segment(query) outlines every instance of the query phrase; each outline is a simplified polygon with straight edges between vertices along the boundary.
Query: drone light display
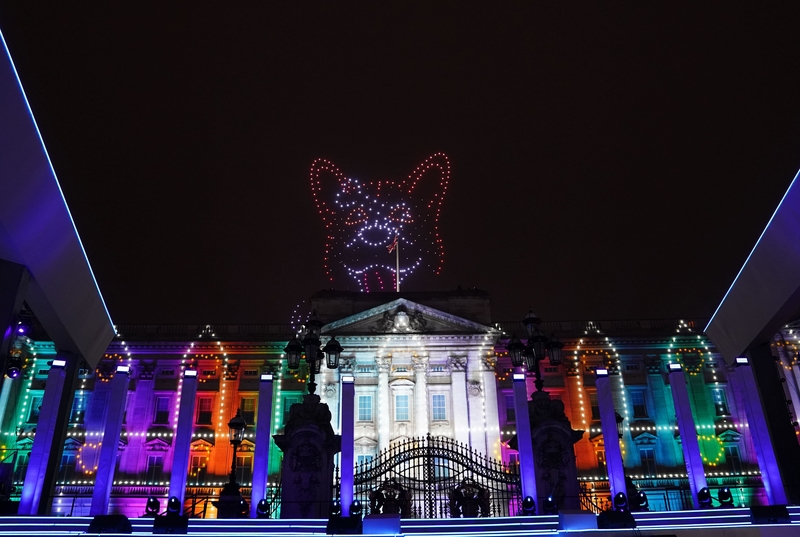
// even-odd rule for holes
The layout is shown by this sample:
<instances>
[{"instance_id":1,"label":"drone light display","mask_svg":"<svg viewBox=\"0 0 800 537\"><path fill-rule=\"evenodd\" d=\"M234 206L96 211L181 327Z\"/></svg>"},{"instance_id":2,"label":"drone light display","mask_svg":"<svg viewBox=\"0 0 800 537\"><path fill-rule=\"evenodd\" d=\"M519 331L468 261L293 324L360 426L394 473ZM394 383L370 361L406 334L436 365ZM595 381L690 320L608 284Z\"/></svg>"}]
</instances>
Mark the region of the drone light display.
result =
<instances>
[{"instance_id":1,"label":"drone light display","mask_svg":"<svg viewBox=\"0 0 800 537\"><path fill-rule=\"evenodd\" d=\"M407 178L401 181L382 180L368 182L346 177L335 164L325 159L316 159L312 164L310 172L312 194L326 227L326 240L324 262L326 274L333 283L343 277L355 282L360 290L368 292L395 289L415 271L427 269L438 275L443 263L443 247L438 231L438 222L450 175L450 160L442 153L435 153L418 165ZM392 250L396 238L399 251Z\"/></svg>"}]
</instances>

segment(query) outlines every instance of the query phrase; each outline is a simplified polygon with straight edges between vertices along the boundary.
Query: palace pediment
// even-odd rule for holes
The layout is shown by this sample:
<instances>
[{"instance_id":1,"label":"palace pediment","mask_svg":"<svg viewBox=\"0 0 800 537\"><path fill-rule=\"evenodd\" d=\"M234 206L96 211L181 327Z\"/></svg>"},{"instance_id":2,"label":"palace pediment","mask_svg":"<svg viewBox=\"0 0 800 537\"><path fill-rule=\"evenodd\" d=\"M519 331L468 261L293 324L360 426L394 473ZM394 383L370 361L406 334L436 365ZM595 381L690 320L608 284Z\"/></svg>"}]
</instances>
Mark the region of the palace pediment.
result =
<instances>
[{"instance_id":1,"label":"palace pediment","mask_svg":"<svg viewBox=\"0 0 800 537\"><path fill-rule=\"evenodd\" d=\"M367 335L406 334L492 334L500 333L497 329L402 298L387 303L327 324L321 329L325 335Z\"/></svg>"}]
</instances>

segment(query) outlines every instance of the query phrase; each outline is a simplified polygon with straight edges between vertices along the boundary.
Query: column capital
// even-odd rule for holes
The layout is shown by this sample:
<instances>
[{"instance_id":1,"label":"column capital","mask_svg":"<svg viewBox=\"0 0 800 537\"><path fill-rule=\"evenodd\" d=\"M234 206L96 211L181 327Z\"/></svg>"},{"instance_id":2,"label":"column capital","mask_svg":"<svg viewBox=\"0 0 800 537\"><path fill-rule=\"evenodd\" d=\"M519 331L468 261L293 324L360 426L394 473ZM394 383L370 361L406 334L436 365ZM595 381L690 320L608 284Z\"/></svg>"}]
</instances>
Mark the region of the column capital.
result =
<instances>
[{"instance_id":1,"label":"column capital","mask_svg":"<svg viewBox=\"0 0 800 537\"><path fill-rule=\"evenodd\" d=\"M375 358L375 362L377 366L379 373L388 373L392 362L391 357L379 356Z\"/></svg>"},{"instance_id":2,"label":"column capital","mask_svg":"<svg viewBox=\"0 0 800 537\"><path fill-rule=\"evenodd\" d=\"M447 364L451 371L458 372L465 372L467 365L467 361L465 356L450 356L447 360Z\"/></svg>"},{"instance_id":3,"label":"column capital","mask_svg":"<svg viewBox=\"0 0 800 537\"><path fill-rule=\"evenodd\" d=\"M429 361L427 356L414 356L412 359L414 369L416 373L426 373Z\"/></svg>"}]
</instances>

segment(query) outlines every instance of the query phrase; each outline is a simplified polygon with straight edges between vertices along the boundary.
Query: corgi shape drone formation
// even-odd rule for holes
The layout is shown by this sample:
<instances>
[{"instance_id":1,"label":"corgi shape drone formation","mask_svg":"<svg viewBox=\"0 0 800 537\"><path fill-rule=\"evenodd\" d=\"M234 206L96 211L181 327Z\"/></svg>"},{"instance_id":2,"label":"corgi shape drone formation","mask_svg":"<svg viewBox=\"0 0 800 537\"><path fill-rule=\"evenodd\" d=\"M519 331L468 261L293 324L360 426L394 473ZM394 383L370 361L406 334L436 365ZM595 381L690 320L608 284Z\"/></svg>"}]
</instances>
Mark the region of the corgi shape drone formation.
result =
<instances>
[{"instance_id":1,"label":"corgi shape drone formation","mask_svg":"<svg viewBox=\"0 0 800 537\"><path fill-rule=\"evenodd\" d=\"M310 173L312 193L326 228L326 237L324 263L326 273L331 282L355 282L358 289L365 292L394 290L414 273L429 270L436 274L441 271L444 255L438 224L450 174L450 161L444 153L435 153L423 161L404 180L381 180L363 181L345 176L338 167L329 160L317 159L312 164Z\"/></svg>"}]
</instances>

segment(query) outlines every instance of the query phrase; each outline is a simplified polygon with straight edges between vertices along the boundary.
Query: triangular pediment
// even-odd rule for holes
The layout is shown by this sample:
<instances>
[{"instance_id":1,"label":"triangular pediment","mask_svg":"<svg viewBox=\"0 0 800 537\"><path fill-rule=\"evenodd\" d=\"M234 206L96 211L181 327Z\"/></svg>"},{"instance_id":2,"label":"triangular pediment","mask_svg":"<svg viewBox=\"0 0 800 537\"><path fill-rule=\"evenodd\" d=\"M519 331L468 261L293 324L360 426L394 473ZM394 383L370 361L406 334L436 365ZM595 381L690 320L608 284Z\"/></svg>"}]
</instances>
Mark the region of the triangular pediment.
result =
<instances>
[{"instance_id":1,"label":"triangular pediment","mask_svg":"<svg viewBox=\"0 0 800 537\"><path fill-rule=\"evenodd\" d=\"M400 298L387 303L327 324L322 328L322 332L327 335L374 335L397 334L487 334L494 335L500 332L497 329L432 308L404 298Z\"/></svg>"}]
</instances>

